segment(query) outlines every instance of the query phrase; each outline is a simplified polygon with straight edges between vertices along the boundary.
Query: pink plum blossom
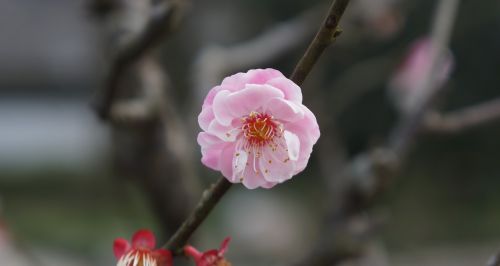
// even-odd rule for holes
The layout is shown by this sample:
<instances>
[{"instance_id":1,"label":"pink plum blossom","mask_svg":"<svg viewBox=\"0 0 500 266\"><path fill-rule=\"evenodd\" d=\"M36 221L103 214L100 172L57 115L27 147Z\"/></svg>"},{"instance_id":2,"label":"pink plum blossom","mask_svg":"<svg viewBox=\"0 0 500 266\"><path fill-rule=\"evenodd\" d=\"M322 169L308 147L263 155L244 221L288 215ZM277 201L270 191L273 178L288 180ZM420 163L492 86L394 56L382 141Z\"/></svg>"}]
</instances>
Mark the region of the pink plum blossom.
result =
<instances>
[{"instance_id":1,"label":"pink plum blossom","mask_svg":"<svg viewBox=\"0 0 500 266\"><path fill-rule=\"evenodd\" d=\"M113 246L114 255L118 261L116 266L172 266L172 255L170 251L165 249L155 249L156 240L152 232L145 229L143 229L138 231L133 235L131 243L123 238L119 238L115 239Z\"/></svg>"},{"instance_id":2,"label":"pink plum blossom","mask_svg":"<svg viewBox=\"0 0 500 266\"><path fill-rule=\"evenodd\" d=\"M197 266L231 266L231 263L223 256L227 250L230 239L229 237L224 239L219 249L214 249L203 252L198 251L194 246L188 245L184 248L184 253L188 256L193 258Z\"/></svg>"},{"instance_id":3,"label":"pink plum blossom","mask_svg":"<svg viewBox=\"0 0 500 266\"><path fill-rule=\"evenodd\" d=\"M231 183L241 183L249 189L253 189L259 187L270 188L289 179L303 170L306 166L314 145L320 136L319 128L314 114L302 104L301 88L278 71L273 69L254 69L244 73L239 73L225 78L220 85L213 87L205 98L198 120L203 132L199 133L198 138L202 154L202 163L208 167L221 172Z\"/></svg>"},{"instance_id":4,"label":"pink plum blossom","mask_svg":"<svg viewBox=\"0 0 500 266\"><path fill-rule=\"evenodd\" d=\"M421 103L423 99L427 96L430 91L418 91L422 88L423 76L429 71L431 61L430 57L432 53L432 48L430 39L426 38L422 38L415 41L411 46L404 61L397 69L395 74L390 81L389 86L391 95L397 106L402 112L413 112ZM438 60L438 66L436 76L436 82L434 87L429 89L433 90L440 87L446 82L453 67L454 60L451 52L447 51L443 57Z\"/></svg>"}]
</instances>

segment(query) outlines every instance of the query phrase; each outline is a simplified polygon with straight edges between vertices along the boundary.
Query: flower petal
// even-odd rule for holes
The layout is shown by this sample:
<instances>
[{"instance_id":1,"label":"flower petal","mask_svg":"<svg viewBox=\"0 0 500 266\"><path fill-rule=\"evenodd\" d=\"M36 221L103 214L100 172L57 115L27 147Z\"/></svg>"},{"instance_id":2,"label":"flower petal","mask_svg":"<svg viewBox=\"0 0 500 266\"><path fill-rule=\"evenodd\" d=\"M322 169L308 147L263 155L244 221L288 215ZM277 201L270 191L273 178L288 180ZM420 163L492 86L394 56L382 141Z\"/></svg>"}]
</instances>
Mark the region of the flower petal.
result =
<instances>
[{"instance_id":1,"label":"flower petal","mask_svg":"<svg viewBox=\"0 0 500 266\"><path fill-rule=\"evenodd\" d=\"M300 150L300 141L297 135L294 134L288 131L284 131L284 136L286 143L288 154L289 159L295 162L298 158Z\"/></svg>"},{"instance_id":2,"label":"flower petal","mask_svg":"<svg viewBox=\"0 0 500 266\"><path fill-rule=\"evenodd\" d=\"M218 250L212 249L213 250L204 251L200 259L197 263L197 266L217 266L218 262L220 259L218 256Z\"/></svg>"},{"instance_id":3,"label":"flower petal","mask_svg":"<svg viewBox=\"0 0 500 266\"><path fill-rule=\"evenodd\" d=\"M202 107L202 110L198 117L198 122L201 128L205 131L207 131L211 121L215 118L212 107L211 105L207 105Z\"/></svg>"},{"instance_id":4,"label":"flower petal","mask_svg":"<svg viewBox=\"0 0 500 266\"><path fill-rule=\"evenodd\" d=\"M283 98L284 96L283 92L269 85L247 84L244 89L236 92L230 93L227 91L221 91L215 96L213 108L215 117L222 125L226 126L230 125L233 119L240 118L260 109L262 109L269 100L276 97Z\"/></svg>"},{"instance_id":5,"label":"flower petal","mask_svg":"<svg viewBox=\"0 0 500 266\"><path fill-rule=\"evenodd\" d=\"M226 105L227 98L231 93L230 91L226 90L222 90L215 95L212 108L213 108L214 116L222 125L226 125L226 126L231 124L231 122L234 118L231 114Z\"/></svg>"},{"instance_id":6,"label":"flower petal","mask_svg":"<svg viewBox=\"0 0 500 266\"><path fill-rule=\"evenodd\" d=\"M223 175L225 177L230 181L232 180L233 172L233 158L235 151L235 143L230 143L232 144L228 145L222 150L221 155L219 161L219 167L218 167Z\"/></svg>"},{"instance_id":7,"label":"flower petal","mask_svg":"<svg viewBox=\"0 0 500 266\"><path fill-rule=\"evenodd\" d=\"M230 237L226 237L221 244L220 248L219 249L219 256L223 256L226 251L227 251L229 243L231 239Z\"/></svg>"},{"instance_id":8,"label":"flower petal","mask_svg":"<svg viewBox=\"0 0 500 266\"><path fill-rule=\"evenodd\" d=\"M184 252L186 256L190 256L194 258L197 263L201 258L203 254L194 247L191 245L186 245L184 248Z\"/></svg>"},{"instance_id":9,"label":"flower petal","mask_svg":"<svg viewBox=\"0 0 500 266\"><path fill-rule=\"evenodd\" d=\"M289 122L293 122L303 118L304 116L304 111L300 106L293 102L280 98L271 98L267 103L265 108L265 112L273 115L276 119Z\"/></svg>"},{"instance_id":10,"label":"flower petal","mask_svg":"<svg viewBox=\"0 0 500 266\"><path fill-rule=\"evenodd\" d=\"M207 132L218 137L220 139L226 142L234 142L239 132L239 129L234 127L230 125L226 126L227 125L222 125L219 121L214 119L210 124L208 128Z\"/></svg>"},{"instance_id":11,"label":"flower petal","mask_svg":"<svg viewBox=\"0 0 500 266\"><path fill-rule=\"evenodd\" d=\"M233 159L233 173L231 182L235 183L239 182L239 180L243 178L244 173L247 166L248 159L248 155L246 151L245 150L236 148L235 153Z\"/></svg>"},{"instance_id":12,"label":"flower petal","mask_svg":"<svg viewBox=\"0 0 500 266\"><path fill-rule=\"evenodd\" d=\"M132 240L132 247L135 248L143 248L154 249L154 248L156 244L156 240L154 235L151 231L146 229L143 229L138 231L133 235Z\"/></svg>"},{"instance_id":13,"label":"flower petal","mask_svg":"<svg viewBox=\"0 0 500 266\"><path fill-rule=\"evenodd\" d=\"M215 170L219 170L219 160L221 156L222 150L227 144L227 142L225 142L219 138L215 136L205 132L199 132L197 140L199 145L201 146L202 158L201 160L203 164L210 168Z\"/></svg>"},{"instance_id":14,"label":"flower petal","mask_svg":"<svg viewBox=\"0 0 500 266\"><path fill-rule=\"evenodd\" d=\"M306 166L312 151L312 146L316 143L320 136L320 131L314 115L309 109L304 106L301 106L305 112L304 118L295 122L291 123L287 123L286 130L298 136L300 143L300 148L299 157L296 164L296 170L295 174L303 170Z\"/></svg>"},{"instance_id":15,"label":"flower petal","mask_svg":"<svg viewBox=\"0 0 500 266\"><path fill-rule=\"evenodd\" d=\"M247 72L248 78L248 83L253 84L264 84L268 83L269 80L280 77L284 77L284 75L279 71L274 69L268 68L266 69L254 69L250 70Z\"/></svg>"},{"instance_id":16,"label":"flower petal","mask_svg":"<svg viewBox=\"0 0 500 266\"><path fill-rule=\"evenodd\" d=\"M153 252L153 253L157 260L158 266L172 266L173 264L172 258L172 254L169 250L163 249L158 249Z\"/></svg>"},{"instance_id":17,"label":"flower petal","mask_svg":"<svg viewBox=\"0 0 500 266\"><path fill-rule=\"evenodd\" d=\"M296 103L302 103L302 93L300 87L292 81L287 78L283 76L284 77L277 77L268 81L266 84L270 85L283 91L284 95L285 95L285 99L292 101Z\"/></svg>"},{"instance_id":18,"label":"flower petal","mask_svg":"<svg viewBox=\"0 0 500 266\"><path fill-rule=\"evenodd\" d=\"M280 183L285 181L291 178L295 171L295 161L292 161L289 157L285 141L284 139L280 139L276 146L265 146L262 151L261 157L259 159L259 165L264 178L266 181L274 183Z\"/></svg>"},{"instance_id":19,"label":"flower petal","mask_svg":"<svg viewBox=\"0 0 500 266\"><path fill-rule=\"evenodd\" d=\"M130 248L130 243L126 240L122 238L116 238L113 244L113 251L116 259L119 260Z\"/></svg>"},{"instance_id":20,"label":"flower petal","mask_svg":"<svg viewBox=\"0 0 500 266\"><path fill-rule=\"evenodd\" d=\"M248 189L255 189L264 185L267 183L260 171L256 172L253 169L253 167L247 167L245 171L244 177L242 181L242 184ZM253 163L253 157L252 159L252 165Z\"/></svg>"},{"instance_id":21,"label":"flower petal","mask_svg":"<svg viewBox=\"0 0 500 266\"><path fill-rule=\"evenodd\" d=\"M231 91L235 91L240 90L244 88L246 84L265 84L270 80L279 77L285 77L280 71L270 68L265 69L252 69L245 73L241 72L225 78L224 79L221 84L221 86Z\"/></svg>"}]
</instances>

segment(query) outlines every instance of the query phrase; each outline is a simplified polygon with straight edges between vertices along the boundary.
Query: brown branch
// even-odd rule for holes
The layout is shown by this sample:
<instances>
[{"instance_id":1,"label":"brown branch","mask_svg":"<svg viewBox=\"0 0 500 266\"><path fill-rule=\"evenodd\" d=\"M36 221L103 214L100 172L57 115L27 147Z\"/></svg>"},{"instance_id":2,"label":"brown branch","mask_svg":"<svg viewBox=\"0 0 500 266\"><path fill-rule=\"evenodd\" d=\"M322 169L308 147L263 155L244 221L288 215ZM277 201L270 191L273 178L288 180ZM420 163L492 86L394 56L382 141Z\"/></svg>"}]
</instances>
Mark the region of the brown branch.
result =
<instances>
[{"instance_id":1,"label":"brown branch","mask_svg":"<svg viewBox=\"0 0 500 266\"><path fill-rule=\"evenodd\" d=\"M435 86L435 71L437 60L441 55L448 44L452 27L458 7L459 0L441 0L434 16L434 23L432 29L431 39L434 50L431 56L431 67L424 77L423 87L424 91L434 91L426 96L426 100L415 112L403 117L389 137L387 146L356 156L345 168L338 172L333 182L329 200L332 205L325 218L326 237L317 242L311 253L300 261L296 266L315 265L335 265L344 260L363 253L367 235L372 231L370 217L364 217L363 213L371 206L375 197L385 190L389 182L395 175L399 164L407 157L407 153L417 136L417 131L422 127L424 115L429 111L438 90L424 90L431 86ZM363 223L367 225L368 230L358 230L355 224ZM346 253L338 252L345 249Z\"/></svg>"},{"instance_id":2,"label":"brown branch","mask_svg":"<svg viewBox=\"0 0 500 266\"><path fill-rule=\"evenodd\" d=\"M492 256L488 262L487 262L486 266L500 266L500 253L499 251L496 255Z\"/></svg>"},{"instance_id":3,"label":"brown branch","mask_svg":"<svg viewBox=\"0 0 500 266\"><path fill-rule=\"evenodd\" d=\"M295 68L290 77L291 80L300 85L302 84L314 65L327 47L332 43L341 32L341 31L338 27L339 22L350 0L337 0L332 3L329 12L322 25L311 43Z\"/></svg>"},{"instance_id":4,"label":"brown branch","mask_svg":"<svg viewBox=\"0 0 500 266\"><path fill-rule=\"evenodd\" d=\"M295 69L300 71L298 74L294 72L290 79L300 86L307 76L321 54L337 35L333 34L337 31L337 25L346 7L349 0L337 0L332 4L325 22L321 25L317 34L312 41L309 47L302 58L298 63ZM165 245L165 248L172 250L174 254L179 255L183 246L185 245L190 237L198 227L204 220L222 197L229 189L233 185L222 176L212 187L205 191L197 206L173 236L169 240ZM328 42L324 39L328 37Z\"/></svg>"},{"instance_id":5,"label":"brown branch","mask_svg":"<svg viewBox=\"0 0 500 266\"><path fill-rule=\"evenodd\" d=\"M174 29L177 23L177 18L181 5L179 1L164 1L156 7L152 13L149 21L141 32L133 38L119 47L112 61L106 81L104 90L95 104L95 108L100 118L104 119L108 119L111 106L117 95L119 88L118 84L125 71L144 54L159 43L168 33Z\"/></svg>"},{"instance_id":6,"label":"brown branch","mask_svg":"<svg viewBox=\"0 0 500 266\"><path fill-rule=\"evenodd\" d=\"M192 234L205 219L211 211L232 185L226 178L222 177L220 179L204 192L201 199L193 211L176 232L168 241L165 245L166 248L172 251L176 254L180 254L182 252L181 248L185 245Z\"/></svg>"},{"instance_id":7,"label":"brown branch","mask_svg":"<svg viewBox=\"0 0 500 266\"><path fill-rule=\"evenodd\" d=\"M456 133L492 122L500 120L500 99L495 99L487 102L467 107L461 110L454 111L447 114L432 113L426 114L425 121L424 131L427 133Z\"/></svg>"}]
</instances>

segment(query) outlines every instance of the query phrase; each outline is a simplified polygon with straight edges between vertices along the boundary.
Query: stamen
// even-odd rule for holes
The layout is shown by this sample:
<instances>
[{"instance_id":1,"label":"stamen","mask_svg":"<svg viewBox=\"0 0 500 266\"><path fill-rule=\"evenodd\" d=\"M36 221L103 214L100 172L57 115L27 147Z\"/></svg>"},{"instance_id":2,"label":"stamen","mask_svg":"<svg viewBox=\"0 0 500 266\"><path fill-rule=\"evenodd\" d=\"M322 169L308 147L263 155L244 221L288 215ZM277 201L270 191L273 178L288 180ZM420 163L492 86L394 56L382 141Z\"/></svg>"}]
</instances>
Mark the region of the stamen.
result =
<instances>
[{"instance_id":1,"label":"stamen","mask_svg":"<svg viewBox=\"0 0 500 266\"><path fill-rule=\"evenodd\" d=\"M283 131L283 126L278 122L273 119L273 117L265 113L251 112L250 114L242 119L243 124L241 128L243 135L247 141L247 145L253 147L261 147L270 143L271 143L275 136L281 136Z\"/></svg>"}]
</instances>

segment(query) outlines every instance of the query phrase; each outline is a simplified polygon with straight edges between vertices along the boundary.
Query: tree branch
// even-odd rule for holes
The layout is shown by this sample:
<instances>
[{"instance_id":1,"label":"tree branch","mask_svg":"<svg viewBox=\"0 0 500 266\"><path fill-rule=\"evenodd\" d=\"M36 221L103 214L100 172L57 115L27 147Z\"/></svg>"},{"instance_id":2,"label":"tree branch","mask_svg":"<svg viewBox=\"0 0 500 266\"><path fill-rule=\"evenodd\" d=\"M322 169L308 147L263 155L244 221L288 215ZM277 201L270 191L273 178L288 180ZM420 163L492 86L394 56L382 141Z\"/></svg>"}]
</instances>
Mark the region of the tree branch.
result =
<instances>
[{"instance_id":1,"label":"tree branch","mask_svg":"<svg viewBox=\"0 0 500 266\"><path fill-rule=\"evenodd\" d=\"M168 241L164 246L176 254L181 254L183 250L180 250L187 242L189 238L199 226L206 218L211 211L232 185L226 178L222 177L220 179L204 192L201 199L193 211L176 232Z\"/></svg>"},{"instance_id":2,"label":"tree branch","mask_svg":"<svg viewBox=\"0 0 500 266\"><path fill-rule=\"evenodd\" d=\"M393 132L390 137L388 145L393 152L398 155L404 155L410 146L424 121L424 118L440 91L439 89L431 90L430 88L435 86L436 78L438 66L438 62L444 53L448 45L457 11L458 9L459 0L441 0L438 4L434 19L430 38L432 47L433 47L430 56L430 65L422 79L423 81L417 89L419 91L430 92L430 94L425 96L426 98L421 105L415 112L405 116Z\"/></svg>"},{"instance_id":3,"label":"tree branch","mask_svg":"<svg viewBox=\"0 0 500 266\"><path fill-rule=\"evenodd\" d=\"M332 3L329 12L322 25L311 43L295 68L290 77L291 80L298 84L302 84L314 65L327 47L340 35L341 31L338 27L339 22L350 0L337 0Z\"/></svg>"},{"instance_id":4,"label":"tree branch","mask_svg":"<svg viewBox=\"0 0 500 266\"><path fill-rule=\"evenodd\" d=\"M431 55L431 67L424 77L424 81L421 90L433 92L425 96L426 100L415 112L403 117L397 125L388 139L386 147L381 147L371 152L367 152L357 156L343 169L337 173L335 180L332 180L332 191L329 199L332 206L325 218L326 237L317 242L311 253L294 266L317 265L336 265L344 260L362 254L364 247L364 243L368 234L372 231L373 223L369 216L363 214L373 202L373 199L383 191L394 176L401 162L406 159L407 152L417 137L417 131L422 127L424 115L429 111L438 90L425 90L430 86L435 86L435 71L438 59L448 45L452 27L458 7L459 0L440 0L434 17L431 38L434 49ZM366 225L366 230L360 230L356 225L361 223Z\"/></svg>"},{"instance_id":5,"label":"tree branch","mask_svg":"<svg viewBox=\"0 0 500 266\"><path fill-rule=\"evenodd\" d=\"M336 36L334 33L337 32L337 25L349 1L350 0L337 0L332 5L325 21L320 27L316 35L302 58L298 63L295 69L300 72L291 75L290 79L300 86L303 82L309 73L319 57ZM229 189L233 185L222 176L212 187L205 191L197 206L177 231L166 244L165 248L173 251L177 255L181 254L181 250L193 233L204 220L222 197Z\"/></svg>"},{"instance_id":6,"label":"tree branch","mask_svg":"<svg viewBox=\"0 0 500 266\"><path fill-rule=\"evenodd\" d=\"M119 89L118 83L124 72L145 53L156 45L171 31L175 28L181 5L179 1L164 1L154 8L148 23L144 28L136 37L132 38L118 48L111 65L107 77L104 90L95 104L95 108L98 114L101 119L107 119L109 116L110 109Z\"/></svg>"},{"instance_id":7,"label":"tree branch","mask_svg":"<svg viewBox=\"0 0 500 266\"><path fill-rule=\"evenodd\" d=\"M474 127L483 125L500 119L500 99L495 99L487 102L467 107L461 110L453 111L448 114L430 113L426 115L425 120L424 131L427 133L457 133Z\"/></svg>"}]
</instances>

